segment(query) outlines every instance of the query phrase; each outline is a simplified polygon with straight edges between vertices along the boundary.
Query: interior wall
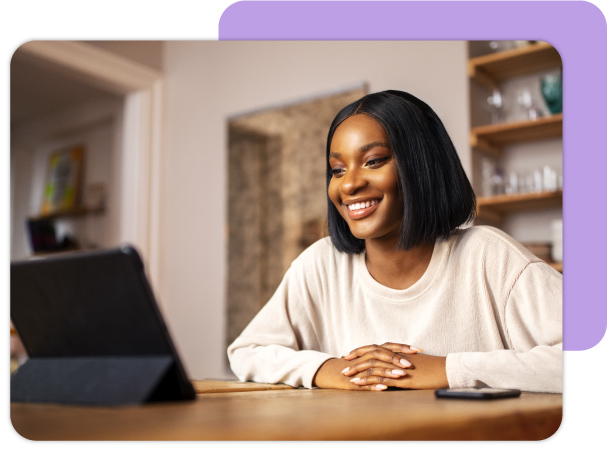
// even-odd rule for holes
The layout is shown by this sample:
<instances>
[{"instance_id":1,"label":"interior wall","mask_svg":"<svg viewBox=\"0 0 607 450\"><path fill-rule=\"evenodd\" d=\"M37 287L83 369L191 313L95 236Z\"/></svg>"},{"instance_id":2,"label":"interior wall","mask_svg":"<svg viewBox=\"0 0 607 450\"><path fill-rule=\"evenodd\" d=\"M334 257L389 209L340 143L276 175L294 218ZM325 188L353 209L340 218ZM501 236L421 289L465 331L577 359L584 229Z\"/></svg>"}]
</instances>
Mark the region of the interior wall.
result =
<instances>
[{"instance_id":1,"label":"interior wall","mask_svg":"<svg viewBox=\"0 0 607 450\"><path fill-rule=\"evenodd\" d=\"M161 168L162 199L161 293L168 324L191 378L225 378L231 374L225 363L226 292L227 232L227 122L230 117L267 107L308 99L367 83L371 92L388 89L408 91L430 104L443 121L455 144L466 170L470 169L468 93L466 42L460 41L362 42L284 42L206 41L186 42L171 41L164 44L164 70L166 82L165 137Z\"/></svg>"}]
</instances>

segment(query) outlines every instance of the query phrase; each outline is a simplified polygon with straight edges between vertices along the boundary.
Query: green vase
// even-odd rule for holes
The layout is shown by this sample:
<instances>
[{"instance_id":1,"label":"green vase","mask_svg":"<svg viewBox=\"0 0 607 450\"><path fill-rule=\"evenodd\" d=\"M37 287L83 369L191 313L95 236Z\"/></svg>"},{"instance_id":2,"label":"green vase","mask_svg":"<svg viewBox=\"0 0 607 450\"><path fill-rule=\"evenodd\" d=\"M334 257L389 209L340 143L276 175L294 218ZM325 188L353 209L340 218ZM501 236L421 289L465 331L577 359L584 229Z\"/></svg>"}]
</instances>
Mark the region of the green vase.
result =
<instances>
[{"instance_id":1,"label":"green vase","mask_svg":"<svg viewBox=\"0 0 607 450\"><path fill-rule=\"evenodd\" d=\"M557 114L562 112L562 79L560 75L549 75L540 78L540 86L542 95L547 107L551 114Z\"/></svg>"}]
</instances>

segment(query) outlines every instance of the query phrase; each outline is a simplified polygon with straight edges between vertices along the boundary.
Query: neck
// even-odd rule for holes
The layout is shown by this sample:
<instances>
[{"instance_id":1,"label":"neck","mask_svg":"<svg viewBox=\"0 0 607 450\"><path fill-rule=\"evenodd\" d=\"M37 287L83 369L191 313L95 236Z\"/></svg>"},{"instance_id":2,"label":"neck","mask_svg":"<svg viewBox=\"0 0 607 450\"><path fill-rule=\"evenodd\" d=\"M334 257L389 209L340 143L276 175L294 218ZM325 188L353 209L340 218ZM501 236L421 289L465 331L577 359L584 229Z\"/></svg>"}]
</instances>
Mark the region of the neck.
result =
<instances>
[{"instance_id":1,"label":"neck","mask_svg":"<svg viewBox=\"0 0 607 450\"><path fill-rule=\"evenodd\" d=\"M433 253L434 243L423 244L410 250L400 250L396 248L395 242L391 242L370 240L365 241L366 252L365 259L368 270L372 277L381 284L388 287L401 290L409 288L414 284L422 277L429 265Z\"/></svg>"}]
</instances>

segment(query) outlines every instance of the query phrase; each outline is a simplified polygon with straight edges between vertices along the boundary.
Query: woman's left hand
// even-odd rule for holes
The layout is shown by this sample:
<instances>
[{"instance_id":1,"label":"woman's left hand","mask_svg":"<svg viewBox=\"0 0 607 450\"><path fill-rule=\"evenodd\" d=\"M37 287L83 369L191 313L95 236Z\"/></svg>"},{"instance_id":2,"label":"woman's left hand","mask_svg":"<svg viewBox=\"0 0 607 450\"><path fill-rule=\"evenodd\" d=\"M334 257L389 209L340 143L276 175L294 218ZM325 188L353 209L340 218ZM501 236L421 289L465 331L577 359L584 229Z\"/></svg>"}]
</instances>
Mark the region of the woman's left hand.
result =
<instances>
[{"instance_id":1,"label":"woman's left hand","mask_svg":"<svg viewBox=\"0 0 607 450\"><path fill-rule=\"evenodd\" d=\"M353 361L348 370L342 372L344 376L350 377L350 382L360 386L371 385L382 385L407 389L436 389L449 387L446 371L446 357L433 356L417 353L406 344L386 343L380 346L373 345L357 348L343 358ZM412 364L410 368L393 367L405 373L397 377L392 376L386 377L386 363L396 360L401 358L405 359Z\"/></svg>"}]
</instances>

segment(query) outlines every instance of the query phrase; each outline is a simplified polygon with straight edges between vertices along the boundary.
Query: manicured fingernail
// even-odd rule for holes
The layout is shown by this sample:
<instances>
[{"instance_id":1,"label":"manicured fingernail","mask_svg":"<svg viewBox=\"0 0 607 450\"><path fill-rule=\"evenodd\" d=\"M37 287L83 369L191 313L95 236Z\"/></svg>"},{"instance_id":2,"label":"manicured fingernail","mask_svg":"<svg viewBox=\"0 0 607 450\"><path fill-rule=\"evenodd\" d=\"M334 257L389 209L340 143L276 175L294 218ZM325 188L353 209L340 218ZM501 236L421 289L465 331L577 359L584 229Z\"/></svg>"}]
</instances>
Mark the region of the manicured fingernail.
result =
<instances>
[{"instance_id":1,"label":"manicured fingernail","mask_svg":"<svg viewBox=\"0 0 607 450\"><path fill-rule=\"evenodd\" d=\"M403 366L408 367L412 366L410 365L412 364L408 361L404 359L401 359L400 362Z\"/></svg>"},{"instance_id":2,"label":"manicured fingernail","mask_svg":"<svg viewBox=\"0 0 607 450\"><path fill-rule=\"evenodd\" d=\"M414 351L419 352L423 352L423 350L417 347L411 346L409 348Z\"/></svg>"},{"instance_id":3,"label":"manicured fingernail","mask_svg":"<svg viewBox=\"0 0 607 450\"><path fill-rule=\"evenodd\" d=\"M350 367L348 367L343 370L340 372L343 374L349 371L350 369Z\"/></svg>"},{"instance_id":4,"label":"manicured fingernail","mask_svg":"<svg viewBox=\"0 0 607 450\"><path fill-rule=\"evenodd\" d=\"M359 377L356 377L351 379L348 381L355 383L361 380Z\"/></svg>"},{"instance_id":5,"label":"manicured fingernail","mask_svg":"<svg viewBox=\"0 0 607 450\"><path fill-rule=\"evenodd\" d=\"M403 370L398 369L394 369L390 372L394 375L405 375L405 371Z\"/></svg>"},{"instance_id":6,"label":"manicured fingernail","mask_svg":"<svg viewBox=\"0 0 607 450\"><path fill-rule=\"evenodd\" d=\"M379 384L375 386L375 389L378 390L383 390L387 389L387 386L382 384Z\"/></svg>"}]
</instances>

